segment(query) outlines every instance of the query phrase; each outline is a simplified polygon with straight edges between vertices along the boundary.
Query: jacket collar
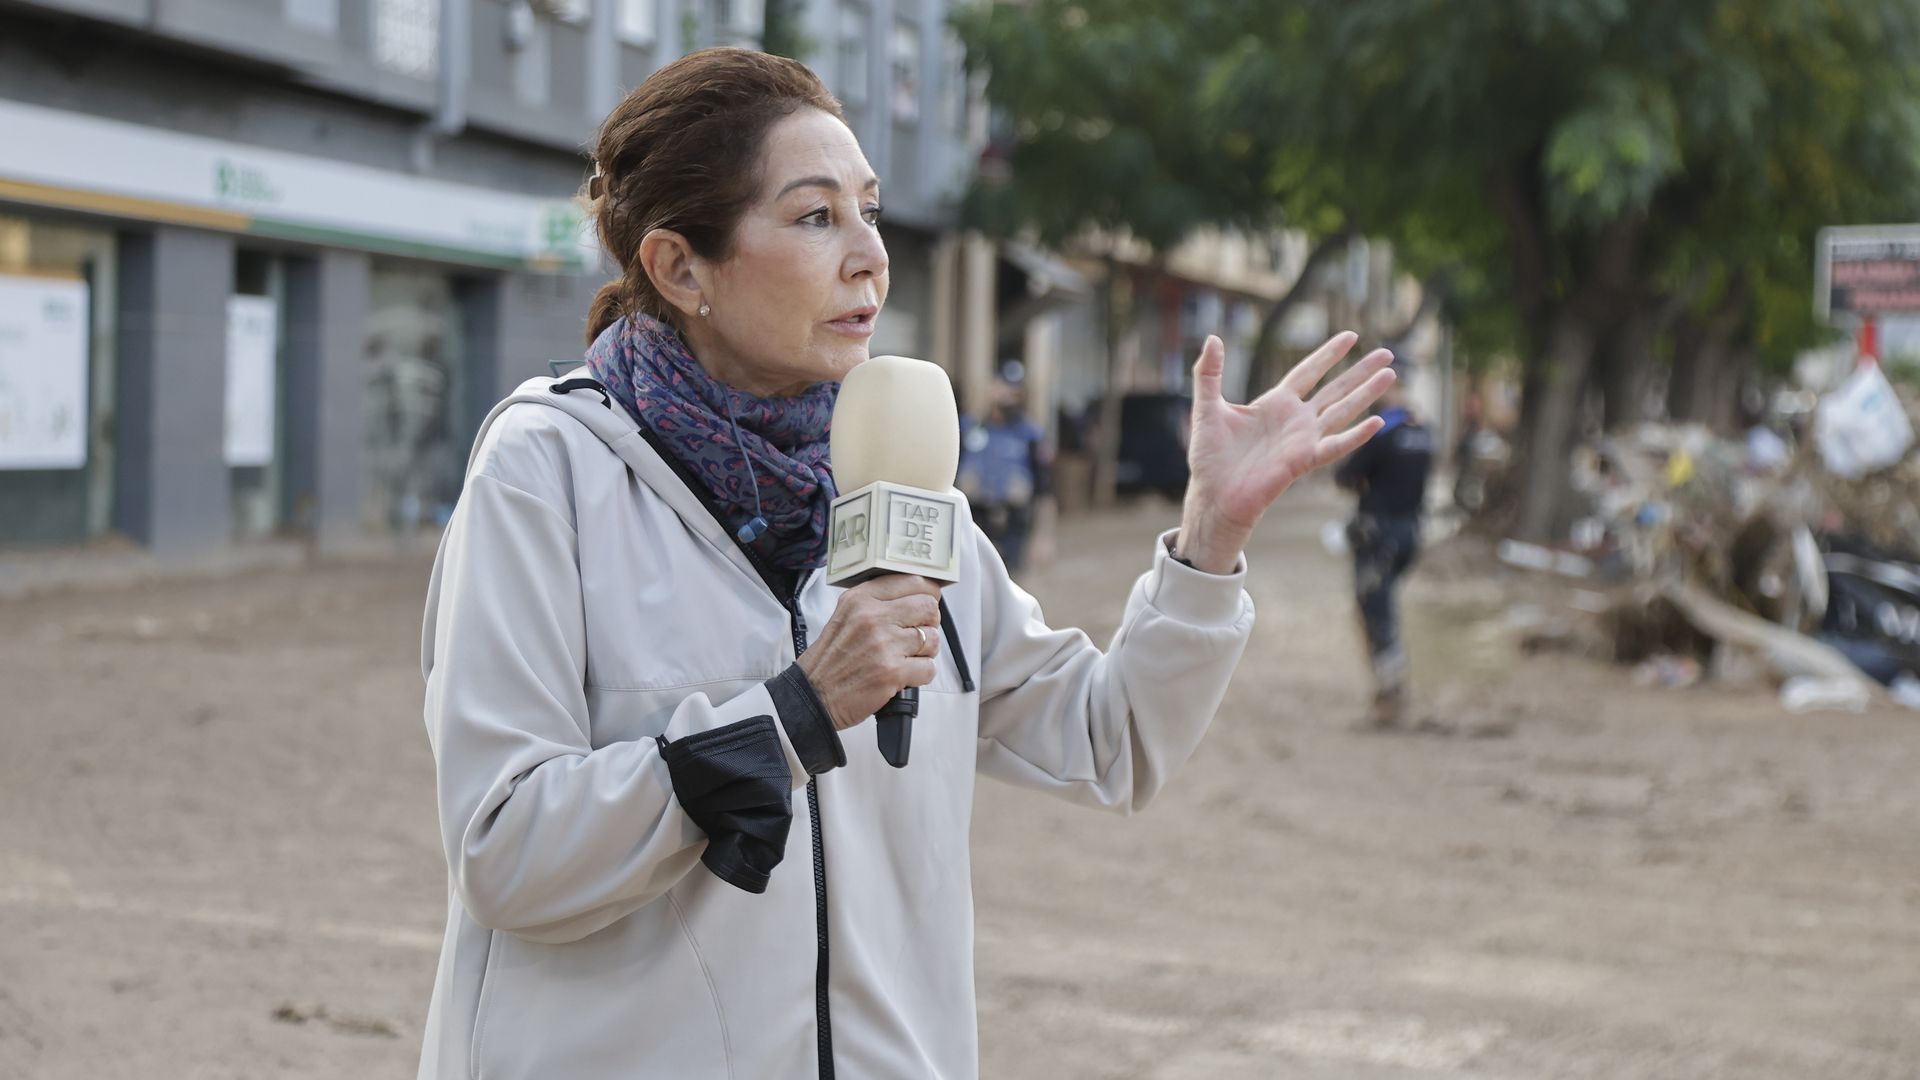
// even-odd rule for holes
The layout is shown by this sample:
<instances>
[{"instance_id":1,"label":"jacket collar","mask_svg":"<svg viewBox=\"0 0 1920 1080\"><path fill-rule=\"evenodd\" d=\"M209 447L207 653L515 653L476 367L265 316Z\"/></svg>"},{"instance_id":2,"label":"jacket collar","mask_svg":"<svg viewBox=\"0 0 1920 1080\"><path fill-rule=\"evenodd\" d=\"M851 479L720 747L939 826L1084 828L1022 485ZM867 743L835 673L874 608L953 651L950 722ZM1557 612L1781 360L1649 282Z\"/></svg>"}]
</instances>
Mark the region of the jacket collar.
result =
<instances>
[{"instance_id":1,"label":"jacket collar","mask_svg":"<svg viewBox=\"0 0 1920 1080\"><path fill-rule=\"evenodd\" d=\"M583 367L558 378L538 377L525 381L509 396L494 406L480 425L468 463L468 470L494 420L510 407L523 403L544 405L568 414L594 434L628 466L635 476L667 504L691 530L704 538L753 580L765 580L759 569L726 531L707 506L651 444L626 410L610 405L601 395L585 389L568 392L554 392L554 385L588 375Z\"/></svg>"}]
</instances>

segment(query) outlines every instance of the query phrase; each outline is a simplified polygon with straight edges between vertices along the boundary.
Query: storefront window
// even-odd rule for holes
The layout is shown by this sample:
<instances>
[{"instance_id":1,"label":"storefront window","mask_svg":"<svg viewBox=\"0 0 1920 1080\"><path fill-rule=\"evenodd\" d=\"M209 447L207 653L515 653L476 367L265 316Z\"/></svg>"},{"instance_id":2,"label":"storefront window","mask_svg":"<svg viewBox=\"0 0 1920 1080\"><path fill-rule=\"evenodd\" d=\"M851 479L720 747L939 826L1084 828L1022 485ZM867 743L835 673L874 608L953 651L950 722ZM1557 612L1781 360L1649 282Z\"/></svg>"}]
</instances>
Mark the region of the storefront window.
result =
<instances>
[{"instance_id":1,"label":"storefront window","mask_svg":"<svg viewBox=\"0 0 1920 1080\"><path fill-rule=\"evenodd\" d=\"M75 543L105 533L111 522L114 475L113 410L116 375L115 326L116 237L110 231L0 213L0 545Z\"/></svg>"},{"instance_id":2,"label":"storefront window","mask_svg":"<svg viewBox=\"0 0 1920 1080\"><path fill-rule=\"evenodd\" d=\"M466 400L467 365L460 360L464 353L455 283L449 275L404 264L375 262L366 361L365 521L369 526L406 534L426 523L445 521L462 483L466 449L453 434L461 430L460 403Z\"/></svg>"}]
</instances>

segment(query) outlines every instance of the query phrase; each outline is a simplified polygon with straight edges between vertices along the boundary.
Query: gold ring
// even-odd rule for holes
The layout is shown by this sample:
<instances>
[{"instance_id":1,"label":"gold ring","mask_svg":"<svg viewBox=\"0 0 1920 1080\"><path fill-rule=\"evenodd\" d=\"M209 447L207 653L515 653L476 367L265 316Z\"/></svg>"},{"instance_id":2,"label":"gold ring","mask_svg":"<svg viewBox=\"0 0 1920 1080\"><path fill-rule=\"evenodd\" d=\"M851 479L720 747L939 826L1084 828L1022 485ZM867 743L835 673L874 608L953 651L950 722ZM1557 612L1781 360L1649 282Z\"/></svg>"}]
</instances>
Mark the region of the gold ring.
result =
<instances>
[{"instance_id":1,"label":"gold ring","mask_svg":"<svg viewBox=\"0 0 1920 1080\"><path fill-rule=\"evenodd\" d=\"M929 640L924 627L915 626L913 628L919 636L919 645L915 655L926 648Z\"/></svg>"}]
</instances>

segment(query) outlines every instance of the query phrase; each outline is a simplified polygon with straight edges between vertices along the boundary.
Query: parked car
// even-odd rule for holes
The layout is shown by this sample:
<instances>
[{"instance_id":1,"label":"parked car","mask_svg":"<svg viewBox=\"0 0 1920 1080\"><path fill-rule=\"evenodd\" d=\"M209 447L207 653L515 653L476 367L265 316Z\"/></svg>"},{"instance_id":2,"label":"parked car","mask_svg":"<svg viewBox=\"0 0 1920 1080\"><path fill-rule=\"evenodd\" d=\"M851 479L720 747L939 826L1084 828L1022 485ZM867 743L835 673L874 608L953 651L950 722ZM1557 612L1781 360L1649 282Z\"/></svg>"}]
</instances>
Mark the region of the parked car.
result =
<instances>
[{"instance_id":1,"label":"parked car","mask_svg":"<svg viewBox=\"0 0 1920 1080\"><path fill-rule=\"evenodd\" d=\"M1183 499L1189 475L1186 457L1192 406L1189 396L1170 393L1137 393L1127 395L1122 401L1119 451L1116 472L1116 490L1123 495L1156 493L1175 500Z\"/></svg>"}]
</instances>

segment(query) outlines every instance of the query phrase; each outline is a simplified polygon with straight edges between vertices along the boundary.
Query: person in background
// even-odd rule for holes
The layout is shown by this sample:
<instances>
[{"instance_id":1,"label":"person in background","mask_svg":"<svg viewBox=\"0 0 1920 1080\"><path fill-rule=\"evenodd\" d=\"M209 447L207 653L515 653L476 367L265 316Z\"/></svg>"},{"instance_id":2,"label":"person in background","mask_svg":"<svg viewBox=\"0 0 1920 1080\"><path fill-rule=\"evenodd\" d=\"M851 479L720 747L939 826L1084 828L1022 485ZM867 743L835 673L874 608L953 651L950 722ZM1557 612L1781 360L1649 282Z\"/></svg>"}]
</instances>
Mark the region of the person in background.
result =
<instances>
[{"instance_id":1,"label":"person in background","mask_svg":"<svg viewBox=\"0 0 1920 1080\"><path fill-rule=\"evenodd\" d=\"M1018 361L1007 361L993 382L986 416L980 419L965 418L962 425L962 452L956 486L969 497L974 519L1001 556L1010 573L1019 573L1027 565L1030 541L1038 562L1047 562L1054 514L1051 483L1052 455L1041 429L1027 417L1024 368Z\"/></svg>"},{"instance_id":2,"label":"person in background","mask_svg":"<svg viewBox=\"0 0 1920 1080\"><path fill-rule=\"evenodd\" d=\"M1390 388L1380 401L1384 427L1336 469L1336 484L1359 495L1356 513L1347 530L1354 563L1356 596L1376 690L1367 723L1382 730L1399 725L1406 709L1408 657L1398 629L1396 594L1400 579L1414 564L1419 548L1424 496L1432 459L1432 434L1409 409L1402 382Z\"/></svg>"}]
</instances>

